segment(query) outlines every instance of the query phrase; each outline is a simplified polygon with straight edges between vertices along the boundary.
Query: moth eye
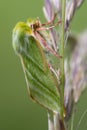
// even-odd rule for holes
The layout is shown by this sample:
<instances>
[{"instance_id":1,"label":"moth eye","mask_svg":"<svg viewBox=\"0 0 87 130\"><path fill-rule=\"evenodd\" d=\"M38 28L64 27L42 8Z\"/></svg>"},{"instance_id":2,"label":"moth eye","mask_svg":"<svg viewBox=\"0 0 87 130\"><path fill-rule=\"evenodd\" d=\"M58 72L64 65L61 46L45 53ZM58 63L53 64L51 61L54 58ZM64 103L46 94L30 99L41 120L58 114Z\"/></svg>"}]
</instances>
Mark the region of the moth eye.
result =
<instances>
[{"instance_id":1,"label":"moth eye","mask_svg":"<svg viewBox=\"0 0 87 130\"><path fill-rule=\"evenodd\" d=\"M33 24L30 25L31 29L33 29Z\"/></svg>"}]
</instances>

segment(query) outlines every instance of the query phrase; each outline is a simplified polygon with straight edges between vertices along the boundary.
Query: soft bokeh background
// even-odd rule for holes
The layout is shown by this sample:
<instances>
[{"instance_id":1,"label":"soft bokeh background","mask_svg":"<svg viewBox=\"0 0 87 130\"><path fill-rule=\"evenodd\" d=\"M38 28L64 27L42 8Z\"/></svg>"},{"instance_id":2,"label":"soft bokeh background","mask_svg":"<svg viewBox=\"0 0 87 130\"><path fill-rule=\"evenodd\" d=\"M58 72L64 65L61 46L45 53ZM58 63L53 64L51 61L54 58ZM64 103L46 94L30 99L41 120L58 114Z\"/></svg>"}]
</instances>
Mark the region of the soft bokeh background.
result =
<instances>
[{"instance_id":1,"label":"soft bokeh background","mask_svg":"<svg viewBox=\"0 0 87 130\"><path fill-rule=\"evenodd\" d=\"M45 110L41 107L36 104L35 104L29 99L26 87L24 76L21 65L19 61L19 59L15 54L12 47L12 30L15 25L18 21L26 21L27 18L31 17L35 17L39 16L42 21L45 21L42 10L42 8L44 1L42 0L0 0L0 130L47 130L47 114ZM85 0L85 2L83 5L80 9L76 14L72 23L72 29L76 32L80 32L87 29L87 1ZM78 103L78 107L76 111L76 114L74 123L75 127L77 123L78 122L80 117L84 111L87 107L87 92L85 92L81 98L80 102ZM86 129L87 127L87 115L86 115L80 126L79 130Z\"/></svg>"}]
</instances>

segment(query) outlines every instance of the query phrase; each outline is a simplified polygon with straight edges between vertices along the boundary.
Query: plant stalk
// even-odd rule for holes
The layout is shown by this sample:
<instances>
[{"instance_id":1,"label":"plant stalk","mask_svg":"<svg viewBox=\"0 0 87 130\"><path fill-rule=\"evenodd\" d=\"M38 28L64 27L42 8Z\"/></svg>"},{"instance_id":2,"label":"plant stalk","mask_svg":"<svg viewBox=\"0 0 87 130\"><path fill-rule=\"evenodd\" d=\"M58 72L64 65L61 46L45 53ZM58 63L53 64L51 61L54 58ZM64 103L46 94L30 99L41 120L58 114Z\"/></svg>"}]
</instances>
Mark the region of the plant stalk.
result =
<instances>
[{"instance_id":1,"label":"plant stalk","mask_svg":"<svg viewBox=\"0 0 87 130\"><path fill-rule=\"evenodd\" d=\"M64 122L60 117L58 113L57 113L55 114L54 115L54 130L66 130Z\"/></svg>"},{"instance_id":2,"label":"plant stalk","mask_svg":"<svg viewBox=\"0 0 87 130\"><path fill-rule=\"evenodd\" d=\"M60 53L62 57L60 62L61 74L61 117L63 120L64 116L64 91L65 81L64 68L64 50L65 36L65 18L66 4L66 0L62 0L62 19L61 32L61 42L60 49Z\"/></svg>"},{"instance_id":3,"label":"plant stalk","mask_svg":"<svg viewBox=\"0 0 87 130\"><path fill-rule=\"evenodd\" d=\"M54 126L53 113L50 111L48 111L47 115L48 113L48 130L54 130Z\"/></svg>"}]
</instances>

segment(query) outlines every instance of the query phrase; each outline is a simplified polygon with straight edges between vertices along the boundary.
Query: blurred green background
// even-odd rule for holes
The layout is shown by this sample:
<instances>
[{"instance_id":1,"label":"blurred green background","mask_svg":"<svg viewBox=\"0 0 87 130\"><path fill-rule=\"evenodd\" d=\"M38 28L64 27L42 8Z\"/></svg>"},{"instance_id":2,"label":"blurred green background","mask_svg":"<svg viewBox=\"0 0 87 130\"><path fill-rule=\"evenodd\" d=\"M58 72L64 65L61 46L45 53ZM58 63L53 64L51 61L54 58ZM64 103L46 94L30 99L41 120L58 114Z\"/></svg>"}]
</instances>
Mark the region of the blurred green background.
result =
<instances>
[{"instance_id":1,"label":"blurred green background","mask_svg":"<svg viewBox=\"0 0 87 130\"><path fill-rule=\"evenodd\" d=\"M42 0L13 0L0 0L0 130L47 130L47 114L45 110L41 107L36 104L35 104L29 99L26 87L24 76L21 65L19 59L15 54L12 47L12 30L15 25L18 21L26 21L27 18L31 17L35 17L39 16L41 20L41 21L45 21L42 9L44 1ZM85 0L84 4L76 14L72 23L72 29L76 32L80 32L87 29L87 1ZM75 118L75 127L80 117L83 112L87 107L87 103L86 100L87 96L87 92L85 92L82 97L79 103L78 102L78 106ZM80 126L79 130L86 129L87 127L87 115L86 115Z\"/></svg>"}]
</instances>

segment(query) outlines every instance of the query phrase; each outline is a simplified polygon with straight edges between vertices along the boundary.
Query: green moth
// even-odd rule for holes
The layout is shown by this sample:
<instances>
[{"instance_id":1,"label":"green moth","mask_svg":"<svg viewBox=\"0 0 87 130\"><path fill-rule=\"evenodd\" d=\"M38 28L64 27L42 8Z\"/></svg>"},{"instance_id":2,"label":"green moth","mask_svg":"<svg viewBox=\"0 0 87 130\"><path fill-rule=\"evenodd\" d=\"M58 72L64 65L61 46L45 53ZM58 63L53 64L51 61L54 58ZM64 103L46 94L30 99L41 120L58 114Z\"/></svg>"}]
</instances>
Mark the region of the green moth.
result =
<instances>
[{"instance_id":1,"label":"green moth","mask_svg":"<svg viewBox=\"0 0 87 130\"><path fill-rule=\"evenodd\" d=\"M46 42L46 37L49 37L45 29L46 29L40 22L38 19L30 19L25 23L26 22L21 22L17 23L17 24L13 30L12 40L13 44L13 47L16 53L20 58L23 68L27 84L28 91L30 96L33 100L41 105L47 109L51 110L54 112L60 112L60 96L58 88L58 84L57 80L55 76L51 71L45 54L45 49L57 57L59 57L59 55L48 45L50 44ZM50 39L49 40L50 42Z\"/></svg>"}]
</instances>

